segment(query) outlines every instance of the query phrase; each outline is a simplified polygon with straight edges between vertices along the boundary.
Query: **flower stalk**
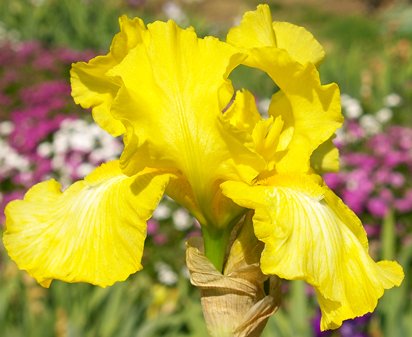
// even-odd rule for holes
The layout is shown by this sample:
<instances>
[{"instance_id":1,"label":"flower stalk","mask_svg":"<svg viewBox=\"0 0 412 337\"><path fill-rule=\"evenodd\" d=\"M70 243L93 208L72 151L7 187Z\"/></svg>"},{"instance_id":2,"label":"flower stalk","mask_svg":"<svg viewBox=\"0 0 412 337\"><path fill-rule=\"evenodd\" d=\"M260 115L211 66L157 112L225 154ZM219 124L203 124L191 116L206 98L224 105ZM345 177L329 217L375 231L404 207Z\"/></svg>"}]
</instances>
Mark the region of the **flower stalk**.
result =
<instances>
[{"instance_id":1,"label":"flower stalk","mask_svg":"<svg viewBox=\"0 0 412 337\"><path fill-rule=\"evenodd\" d=\"M221 272L223 269L226 252L230 237L230 230L226 229L220 229L222 230L207 227L203 227L202 232L204 248L205 255L217 270Z\"/></svg>"},{"instance_id":2,"label":"flower stalk","mask_svg":"<svg viewBox=\"0 0 412 337\"><path fill-rule=\"evenodd\" d=\"M277 309L280 303L280 280L276 277L269 277L260 272L259 261L262 245L253 234L251 213L243 221L241 229L235 228L239 232L233 241L222 273L205 255L201 238L191 238L187 244L186 262L191 276L191 283L200 289L202 307L207 327L211 337L260 337L268 319ZM269 289L265 291L264 283L269 282Z\"/></svg>"}]
</instances>

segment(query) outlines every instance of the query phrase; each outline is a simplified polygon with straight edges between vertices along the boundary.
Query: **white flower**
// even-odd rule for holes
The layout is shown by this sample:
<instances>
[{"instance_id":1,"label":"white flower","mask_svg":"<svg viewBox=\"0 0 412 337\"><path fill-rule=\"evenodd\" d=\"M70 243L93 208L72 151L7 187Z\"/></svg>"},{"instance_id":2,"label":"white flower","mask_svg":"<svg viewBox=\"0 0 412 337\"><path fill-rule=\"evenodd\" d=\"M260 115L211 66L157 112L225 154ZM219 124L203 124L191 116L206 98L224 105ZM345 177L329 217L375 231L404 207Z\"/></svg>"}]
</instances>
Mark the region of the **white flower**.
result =
<instances>
[{"instance_id":1,"label":"white flower","mask_svg":"<svg viewBox=\"0 0 412 337\"><path fill-rule=\"evenodd\" d=\"M40 144L39 145L37 148L37 154L42 157L44 157L46 158L51 156L53 152L53 147L51 143L47 142L44 142Z\"/></svg>"},{"instance_id":2,"label":"white flower","mask_svg":"<svg viewBox=\"0 0 412 337\"><path fill-rule=\"evenodd\" d=\"M363 110L358 100L355 99L346 94L342 94L341 97L341 102L344 114L350 119L355 119L359 118L362 114Z\"/></svg>"},{"instance_id":3,"label":"white flower","mask_svg":"<svg viewBox=\"0 0 412 337\"><path fill-rule=\"evenodd\" d=\"M94 166L88 163L83 163L79 165L76 170L77 171L77 175L81 177L88 175L92 170L93 172Z\"/></svg>"},{"instance_id":4,"label":"white flower","mask_svg":"<svg viewBox=\"0 0 412 337\"><path fill-rule=\"evenodd\" d=\"M163 220L169 218L171 215L171 209L164 204L160 203L153 213L152 217L156 220Z\"/></svg>"},{"instance_id":5,"label":"white flower","mask_svg":"<svg viewBox=\"0 0 412 337\"><path fill-rule=\"evenodd\" d=\"M168 1L170 2L165 3L163 7L163 11L169 20L170 18L180 24L184 24L188 22L188 19L186 15L178 4Z\"/></svg>"},{"instance_id":6,"label":"white flower","mask_svg":"<svg viewBox=\"0 0 412 337\"><path fill-rule=\"evenodd\" d=\"M23 172L28 172L30 165L30 161L25 157L21 155L15 150L11 147L9 145L6 141L0 138L0 175L7 175L14 171Z\"/></svg>"},{"instance_id":7,"label":"white flower","mask_svg":"<svg viewBox=\"0 0 412 337\"><path fill-rule=\"evenodd\" d=\"M67 152L69 147L69 138L68 133L61 129L55 133L53 140L53 152L57 154L63 154Z\"/></svg>"},{"instance_id":8,"label":"white flower","mask_svg":"<svg viewBox=\"0 0 412 337\"><path fill-rule=\"evenodd\" d=\"M66 165L65 164L65 158L63 154L57 153L57 155L53 156L51 163L53 169L57 171L64 170L65 170Z\"/></svg>"},{"instance_id":9,"label":"white flower","mask_svg":"<svg viewBox=\"0 0 412 337\"><path fill-rule=\"evenodd\" d=\"M4 121L0 123L0 136L7 136L11 134L13 132L14 128L14 124L10 121Z\"/></svg>"},{"instance_id":10,"label":"white flower","mask_svg":"<svg viewBox=\"0 0 412 337\"><path fill-rule=\"evenodd\" d=\"M368 135L373 135L381 131L381 125L379 121L373 116L369 115L365 115L361 117L359 122L362 127Z\"/></svg>"},{"instance_id":11,"label":"white flower","mask_svg":"<svg viewBox=\"0 0 412 337\"><path fill-rule=\"evenodd\" d=\"M157 273L158 277L158 280L162 283L170 286L176 284L178 280L178 276L177 275L172 269L169 265L163 262L159 262L155 264L155 269Z\"/></svg>"},{"instance_id":12,"label":"white flower","mask_svg":"<svg viewBox=\"0 0 412 337\"><path fill-rule=\"evenodd\" d=\"M83 132L82 133L78 132L74 133L76 134L71 135L69 144L71 149L75 151L86 152L91 152L93 149L95 141L93 136L88 133L87 130L82 130Z\"/></svg>"},{"instance_id":13,"label":"white flower","mask_svg":"<svg viewBox=\"0 0 412 337\"><path fill-rule=\"evenodd\" d=\"M402 102L402 97L395 93L392 93L390 94L384 98L384 103L386 107L398 107Z\"/></svg>"},{"instance_id":14,"label":"white flower","mask_svg":"<svg viewBox=\"0 0 412 337\"><path fill-rule=\"evenodd\" d=\"M359 186L359 182L355 179L349 179L346 183L346 188L351 191L355 191L357 190Z\"/></svg>"},{"instance_id":15,"label":"white flower","mask_svg":"<svg viewBox=\"0 0 412 337\"><path fill-rule=\"evenodd\" d=\"M183 231L186 230L192 226L194 222L193 219L185 209L181 208L180 208L175 211L174 211L172 216L174 225L176 229Z\"/></svg>"},{"instance_id":16,"label":"white flower","mask_svg":"<svg viewBox=\"0 0 412 337\"><path fill-rule=\"evenodd\" d=\"M376 112L376 120L383 124L388 122L392 119L393 113L391 109L387 108L383 108Z\"/></svg>"}]
</instances>

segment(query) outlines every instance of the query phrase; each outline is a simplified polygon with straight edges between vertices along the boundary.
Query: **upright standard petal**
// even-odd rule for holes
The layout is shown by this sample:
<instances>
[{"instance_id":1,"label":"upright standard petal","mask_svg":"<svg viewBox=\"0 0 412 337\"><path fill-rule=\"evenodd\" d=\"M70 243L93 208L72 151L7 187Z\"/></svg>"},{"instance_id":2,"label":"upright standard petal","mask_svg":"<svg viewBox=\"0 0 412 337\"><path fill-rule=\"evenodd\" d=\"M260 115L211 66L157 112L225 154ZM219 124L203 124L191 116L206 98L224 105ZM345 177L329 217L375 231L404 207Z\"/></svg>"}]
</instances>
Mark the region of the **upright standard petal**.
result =
<instances>
[{"instance_id":1,"label":"upright standard petal","mask_svg":"<svg viewBox=\"0 0 412 337\"><path fill-rule=\"evenodd\" d=\"M253 48L272 46L276 47L277 43L275 33L272 24L272 18L269 6L267 5L259 5L255 11L248 11L243 16L240 25L235 27L231 28L227 35L227 42L240 48L247 50Z\"/></svg>"},{"instance_id":2,"label":"upright standard petal","mask_svg":"<svg viewBox=\"0 0 412 337\"><path fill-rule=\"evenodd\" d=\"M321 62L325 54L322 47L312 34L302 27L286 22L272 22L272 18L269 6L265 4L258 6L256 10L247 12L244 15L239 26L233 27L229 32L227 36L227 42L240 48L247 50L264 47L274 47L285 50L294 60L302 64L309 63L317 64Z\"/></svg>"},{"instance_id":3,"label":"upright standard petal","mask_svg":"<svg viewBox=\"0 0 412 337\"><path fill-rule=\"evenodd\" d=\"M110 110L121 84L120 80L106 75L107 71L120 62L131 48L141 41L146 30L142 20L138 18L132 20L122 15L119 20L121 30L113 39L110 51L107 55L102 56L98 56L87 62L79 62L72 65L71 76L72 95L75 102L85 108L92 108L93 117L98 125L114 136L118 136L124 133L124 127L121 122L113 117Z\"/></svg>"},{"instance_id":4,"label":"upright standard petal","mask_svg":"<svg viewBox=\"0 0 412 337\"><path fill-rule=\"evenodd\" d=\"M113 105L113 114L126 125L125 149L121 158L122 168L126 174L133 174L143 167L158 167L165 168L185 179L191 189L194 200L191 204L201 209L206 222L219 227L228 224L209 206L215 204L215 196L219 194L219 182L230 177L249 181L257 175L260 165L257 155L244 144L246 133L234 129L223 117L222 112L231 100L233 89L230 82L227 78L232 69L245 57L234 48L212 37L198 38L192 29L181 29L174 22L170 21L166 23L158 22L148 25L148 35L144 42L131 50L121 63L110 71L110 75L120 77L124 83Z\"/></svg>"},{"instance_id":5,"label":"upright standard petal","mask_svg":"<svg viewBox=\"0 0 412 337\"><path fill-rule=\"evenodd\" d=\"M275 118L280 116L284 122L284 126L280 136L279 147L280 155L276 168L279 173L305 173L310 172L311 164L310 158L319 147L324 149L329 147L329 152L333 151L334 146L330 139L343 122L343 117L341 113L339 88L335 84L321 85L319 79L319 75L315 67L309 64L305 67L301 66L296 63L289 63L290 68L283 73L283 77L278 82L284 82L282 91L273 95L269 109L269 114ZM321 145L328 141L330 146ZM289 58L284 53L284 57Z\"/></svg>"},{"instance_id":6,"label":"upright standard petal","mask_svg":"<svg viewBox=\"0 0 412 337\"><path fill-rule=\"evenodd\" d=\"M280 89L272 98L269 113L275 119L280 116L284 123L283 129L279 137L277 153L271 156L277 159L276 170L281 173L307 173L311 171L310 160L313 152L322 144L327 141L341 125L343 120L340 109L340 103L339 90L336 84L321 85L318 72L314 64L320 61L323 56L323 51L313 36L302 28L284 23L274 23L268 27L267 19L270 15L269 6L261 5L256 11L246 13L240 25L231 29L227 38L227 42L243 50L249 56L243 61L245 65L259 69L265 72L270 76ZM265 38L256 33L255 29L260 29ZM272 37L271 28L275 34L276 44ZM300 41L299 48L292 41ZM265 23L265 28L260 27ZM251 33L255 38L250 37Z\"/></svg>"},{"instance_id":7,"label":"upright standard petal","mask_svg":"<svg viewBox=\"0 0 412 337\"><path fill-rule=\"evenodd\" d=\"M327 141L321 144L312 154L311 159L310 157L311 166L317 174L323 174L329 172L338 172L340 164L339 159L339 151L333 142L334 135Z\"/></svg>"},{"instance_id":8,"label":"upright standard petal","mask_svg":"<svg viewBox=\"0 0 412 337\"><path fill-rule=\"evenodd\" d=\"M344 320L363 315L374 310L378 300L383 294L384 290L400 284L403 278L402 268L395 262L385 261L375 263L369 255L366 234L359 220L354 213L349 210L338 197L326 187L318 176L291 176L281 175L269 178L264 185L251 186L240 182L227 182L222 185L224 194L241 206L255 210L253 220L256 237L266 244L261 257L261 268L264 273L276 275L282 278L292 280L303 279L315 287L322 313L321 330L339 327Z\"/></svg>"},{"instance_id":9,"label":"upright standard petal","mask_svg":"<svg viewBox=\"0 0 412 337\"><path fill-rule=\"evenodd\" d=\"M308 62L317 65L322 61L325 55L323 48L310 32L304 28L287 22L273 22L273 29L275 33L277 44L277 48L286 50L291 57L299 63L304 64Z\"/></svg>"},{"instance_id":10,"label":"upright standard petal","mask_svg":"<svg viewBox=\"0 0 412 337\"><path fill-rule=\"evenodd\" d=\"M11 258L16 262L20 269L27 270L41 285L48 287L54 278L68 282L87 282L104 287L125 279L131 274L141 269L141 260L146 232L146 223L160 200L169 177L149 172L143 172L136 176L128 177L121 173L117 160L100 166L83 180L77 182L62 192L59 184L53 180L46 181L33 186L26 194L24 200L17 200L9 203L5 210L6 218L6 230L3 237L4 244Z\"/></svg>"}]
</instances>

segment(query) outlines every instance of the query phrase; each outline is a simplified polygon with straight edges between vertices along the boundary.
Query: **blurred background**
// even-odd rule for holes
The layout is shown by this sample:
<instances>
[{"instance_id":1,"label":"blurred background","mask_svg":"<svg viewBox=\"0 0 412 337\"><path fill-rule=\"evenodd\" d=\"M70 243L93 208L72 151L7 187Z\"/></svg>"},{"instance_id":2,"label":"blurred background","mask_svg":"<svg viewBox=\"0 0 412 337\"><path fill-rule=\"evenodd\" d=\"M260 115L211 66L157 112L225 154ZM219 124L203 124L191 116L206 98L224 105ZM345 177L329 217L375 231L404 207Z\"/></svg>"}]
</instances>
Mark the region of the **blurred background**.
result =
<instances>
[{"instance_id":1,"label":"blurred background","mask_svg":"<svg viewBox=\"0 0 412 337\"><path fill-rule=\"evenodd\" d=\"M362 219L370 239L370 253L376 259L396 259L403 265L406 277L401 287L387 291L373 314L346 322L338 331L321 333L318 329L320 317L313 290L301 282L283 282L284 298L282 308L268 323L263 337L309 337L316 336L355 337L412 337L412 67L412 1L380 0L280 0L268 2L275 20L293 22L310 30L326 49L327 56L320 68L323 83L337 82L341 88L343 112L346 118L344 127L339 130L336 141L341 153L341 173L325 175L326 181ZM118 31L118 15L141 16L147 22L172 18L183 26L194 26L200 36L211 34L224 38L229 27L238 23L243 12L255 8L258 2L253 0L183 0L179 1L109 0L0 0L0 231L4 222L3 208L8 201L22 197L25 191L36 182L52 177L67 185L88 173L96 166L119 155L122 150L122 140L113 138L93 124L89 113L74 104L70 95L69 74L70 64L107 52L113 35ZM42 288L11 262L0 244L0 336L5 337L174 337L183 336L206 337L198 293L190 284L184 265L184 243L188 236L199 234L199 228L190 215L166 197L149 222L144 261L145 269L123 282L104 289L84 284L65 284L56 280L48 290ZM255 92L260 107L266 107L275 88L266 75L250 70L235 72L231 77L236 87L245 87Z\"/></svg>"}]
</instances>

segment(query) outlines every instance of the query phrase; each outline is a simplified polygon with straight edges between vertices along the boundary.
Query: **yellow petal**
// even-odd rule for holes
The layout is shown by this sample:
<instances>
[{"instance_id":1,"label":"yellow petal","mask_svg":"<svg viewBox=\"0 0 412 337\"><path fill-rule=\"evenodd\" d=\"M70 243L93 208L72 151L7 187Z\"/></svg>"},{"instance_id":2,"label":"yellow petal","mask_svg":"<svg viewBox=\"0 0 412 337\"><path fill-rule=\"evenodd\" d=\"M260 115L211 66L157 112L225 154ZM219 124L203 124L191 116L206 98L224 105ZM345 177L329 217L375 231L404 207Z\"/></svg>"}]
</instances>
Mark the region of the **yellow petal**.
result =
<instances>
[{"instance_id":1,"label":"yellow petal","mask_svg":"<svg viewBox=\"0 0 412 337\"><path fill-rule=\"evenodd\" d=\"M274 54L270 54L260 53L264 65L266 56L272 58L273 70L269 70L273 78L282 90L273 96L269 110L269 114L275 117L281 116L285 124L280 139L280 151L285 151L283 158L275 165L279 173L307 173L310 168L310 158L313 152L322 144L330 139L336 130L342 125L343 119L341 112L339 90L336 84L320 85L319 75L315 67L310 64L303 66L291 60L286 53L281 52L277 54L278 59L274 61Z\"/></svg>"},{"instance_id":2,"label":"yellow petal","mask_svg":"<svg viewBox=\"0 0 412 337\"><path fill-rule=\"evenodd\" d=\"M275 167L277 171L283 173L306 173L310 171L310 158L314 150L330 138L341 124L343 120L340 110L339 90L336 84L321 85L316 67L313 63L318 63L324 55L322 48L312 35L300 27L285 23L269 23L270 11L268 5L260 5L256 11L246 13L239 26L232 28L227 37L229 43L239 48L249 55L242 64L262 70L270 76L281 90L273 96L269 112L274 117L281 116L285 123L283 132L280 136L278 154L283 156Z\"/></svg>"},{"instance_id":3,"label":"yellow petal","mask_svg":"<svg viewBox=\"0 0 412 337\"><path fill-rule=\"evenodd\" d=\"M241 217L244 212L244 208L240 207L221 193L220 185L220 181L216 181L213 186L209 186L210 199L210 203L204 204L206 203L199 204L197 198L187 180L182 177L176 176L172 176L166 190L167 195L190 211L190 212L197 220L201 225L212 225L215 227L223 227L229 224L232 224L232 221Z\"/></svg>"},{"instance_id":4,"label":"yellow petal","mask_svg":"<svg viewBox=\"0 0 412 337\"><path fill-rule=\"evenodd\" d=\"M254 49L265 47L274 47L285 50L293 60L303 64L308 63L318 64L323 58L325 53L322 47L312 34L302 27L285 22L272 22L272 18L269 6L265 4L259 5L255 11L250 11L245 13L239 26L231 28L227 36L227 42L239 48L249 50L252 55Z\"/></svg>"},{"instance_id":5,"label":"yellow petal","mask_svg":"<svg viewBox=\"0 0 412 337\"><path fill-rule=\"evenodd\" d=\"M275 33L278 48L286 50L293 59L302 64L309 62L314 64L318 64L321 62L325 55L323 48L310 32L304 28L287 22L273 22L273 29Z\"/></svg>"},{"instance_id":6,"label":"yellow petal","mask_svg":"<svg viewBox=\"0 0 412 337\"><path fill-rule=\"evenodd\" d=\"M337 172L339 169L339 152L337 148L334 144L331 138L325 142L320 145L313 153L310 159L311 166L315 171L316 173L321 174L329 172Z\"/></svg>"},{"instance_id":7,"label":"yellow petal","mask_svg":"<svg viewBox=\"0 0 412 337\"><path fill-rule=\"evenodd\" d=\"M26 193L24 200L11 201L6 208L6 230L3 237L4 244L9 254L21 269L26 270L43 286L48 287L53 279L57 279L69 282L87 282L104 287L126 279L130 274L142 269L141 260L146 232L146 223L163 194L168 177L144 172L131 178L121 173L117 160L100 166L83 180L77 182L62 192L60 184L53 180L45 181L34 186Z\"/></svg>"},{"instance_id":8,"label":"yellow petal","mask_svg":"<svg viewBox=\"0 0 412 337\"><path fill-rule=\"evenodd\" d=\"M229 121L229 123L239 130L243 130L250 134L251 134L256 124L261 118L261 116L258 111L255 98L251 92L247 90L243 89L236 92L235 95L234 101L224 113L224 118Z\"/></svg>"},{"instance_id":9,"label":"yellow petal","mask_svg":"<svg viewBox=\"0 0 412 337\"><path fill-rule=\"evenodd\" d=\"M121 31L115 36L112 43L110 52L106 55L94 58L88 62L79 62L72 65L71 74L72 95L76 103L81 105L84 108L92 108L93 117L97 124L114 136L118 136L124 133L124 127L121 122L113 117L110 111L113 101L116 96L122 82L117 79L106 75L107 71L120 62L131 48L141 41L145 28L142 20L138 18L131 20L124 16L121 16L119 22Z\"/></svg>"},{"instance_id":10,"label":"yellow petal","mask_svg":"<svg viewBox=\"0 0 412 337\"><path fill-rule=\"evenodd\" d=\"M260 154L264 158L266 162L266 168L268 171L272 171L281 154L278 147L280 139L281 132L284 124L280 115L274 119L271 115L268 119L263 119L258 122L255 127L252 133L252 136L255 144L256 152Z\"/></svg>"},{"instance_id":11,"label":"yellow petal","mask_svg":"<svg viewBox=\"0 0 412 337\"><path fill-rule=\"evenodd\" d=\"M239 182L227 182L222 185L224 194L241 206L256 210L253 220L256 237L266 244L261 257L261 268L264 273L277 275L282 278L292 280L300 279L306 281L315 287L322 313L321 330L339 327L344 320L363 315L374 310L378 300L383 294L384 290L400 284L403 278L402 268L395 262L385 261L375 263L369 255L366 234L358 218L345 206L341 200L322 184L319 178L306 176L294 177L281 175L270 178L265 185L252 186Z\"/></svg>"},{"instance_id":12,"label":"yellow petal","mask_svg":"<svg viewBox=\"0 0 412 337\"><path fill-rule=\"evenodd\" d=\"M224 119L222 112L233 96L233 89L227 77L232 69L245 57L234 48L209 36L200 40L191 29L183 30L170 21L166 23L156 22L148 26L148 38L131 50L121 63L110 71L111 75L120 77L124 84L113 105L113 114L126 125L125 149L121 158L122 168L126 174L132 174L144 167L162 167L178 173L187 180L192 189L197 205L212 205L216 190L216 182L231 177L251 180L257 175L259 162L255 160L256 155L243 143L247 133L237 130ZM211 213L203 215L217 226L224 226L219 219L215 219Z\"/></svg>"},{"instance_id":13,"label":"yellow petal","mask_svg":"<svg viewBox=\"0 0 412 337\"><path fill-rule=\"evenodd\" d=\"M244 14L239 26L231 28L227 36L227 42L237 47L247 49L269 46L276 46L276 39L272 24L272 18L269 6L265 4L263 5L259 5L255 11L249 11Z\"/></svg>"}]
</instances>

